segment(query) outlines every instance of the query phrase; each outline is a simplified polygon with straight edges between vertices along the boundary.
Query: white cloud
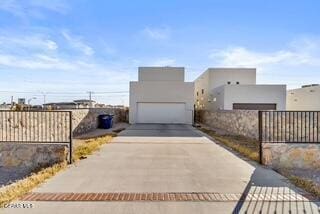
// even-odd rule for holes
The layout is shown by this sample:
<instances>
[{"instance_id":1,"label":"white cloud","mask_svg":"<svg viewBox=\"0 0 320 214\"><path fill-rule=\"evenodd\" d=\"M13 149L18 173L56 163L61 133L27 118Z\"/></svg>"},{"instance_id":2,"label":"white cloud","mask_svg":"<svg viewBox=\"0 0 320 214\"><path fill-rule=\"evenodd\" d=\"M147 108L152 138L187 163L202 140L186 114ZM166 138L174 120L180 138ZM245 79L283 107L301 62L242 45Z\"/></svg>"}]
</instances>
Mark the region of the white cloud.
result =
<instances>
[{"instance_id":1,"label":"white cloud","mask_svg":"<svg viewBox=\"0 0 320 214\"><path fill-rule=\"evenodd\" d=\"M25 0L21 1L17 0L1 0L0 3L0 10L2 10L12 14L13 15L21 18L26 19L29 17L38 18L42 18L45 16L45 12L42 10L47 10L62 14L65 14L69 9L68 4L67 6L67 1L63 0Z\"/></svg>"},{"instance_id":2,"label":"white cloud","mask_svg":"<svg viewBox=\"0 0 320 214\"><path fill-rule=\"evenodd\" d=\"M45 9L59 13L64 14L69 10L69 8L66 0L30 0L30 5L34 7L37 7Z\"/></svg>"},{"instance_id":3,"label":"white cloud","mask_svg":"<svg viewBox=\"0 0 320 214\"><path fill-rule=\"evenodd\" d=\"M316 66L320 66L320 52L319 50L320 44L319 40L313 40L304 38L304 39L295 40L290 43L285 49L279 50L272 52L262 52L251 50L245 47L238 46L234 47L230 47L222 50L215 50L208 56L212 59L220 66L245 67L262 67L276 65L298 66L301 65Z\"/></svg>"},{"instance_id":4,"label":"white cloud","mask_svg":"<svg viewBox=\"0 0 320 214\"><path fill-rule=\"evenodd\" d=\"M80 51L84 54L90 56L94 54L94 50L88 45L83 42L81 37L72 35L67 31L65 29L62 33L63 37L69 42L70 46Z\"/></svg>"},{"instance_id":5,"label":"white cloud","mask_svg":"<svg viewBox=\"0 0 320 214\"><path fill-rule=\"evenodd\" d=\"M150 38L156 40L164 40L169 38L170 36L170 29L167 27L157 28L153 28L147 27L143 29L144 36L145 35Z\"/></svg>"},{"instance_id":6,"label":"white cloud","mask_svg":"<svg viewBox=\"0 0 320 214\"><path fill-rule=\"evenodd\" d=\"M9 35L7 36L0 36L0 45L1 43L0 51L4 49L16 49L39 50L48 50L53 51L58 49L58 44L54 41L50 39L45 38L42 36L24 36L14 37Z\"/></svg>"},{"instance_id":7,"label":"white cloud","mask_svg":"<svg viewBox=\"0 0 320 214\"><path fill-rule=\"evenodd\" d=\"M68 70L74 70L78 67L77 66L76 62L67 62L63 60L56 58L49 57L44 55L28 56L22 57L24 56L17 56L6 54L0 54L0 67L3 66L11 68L28 69L36 70L43 69L47 69Z\"/></svg>"},{"instance_id":8,"label":"white cloud","mask_svg":"<svg viewBox=\"0 0 320 214\"><path fill-rule=\"evenodd\" d=\"M304 84L318 83L320 79L319 71L320 69L320 38L309 38L301 38L291 41L281 49L273 51L257 51L241 46L235 46L224 49L216 50L212 51L208 58L212 59L211 63L218 67L255 67L259 73L257 76L259 84L260 83L272 84L270 83L288 84L288 88L294 88L299 87Z\"/></svg>"}]
</instances>

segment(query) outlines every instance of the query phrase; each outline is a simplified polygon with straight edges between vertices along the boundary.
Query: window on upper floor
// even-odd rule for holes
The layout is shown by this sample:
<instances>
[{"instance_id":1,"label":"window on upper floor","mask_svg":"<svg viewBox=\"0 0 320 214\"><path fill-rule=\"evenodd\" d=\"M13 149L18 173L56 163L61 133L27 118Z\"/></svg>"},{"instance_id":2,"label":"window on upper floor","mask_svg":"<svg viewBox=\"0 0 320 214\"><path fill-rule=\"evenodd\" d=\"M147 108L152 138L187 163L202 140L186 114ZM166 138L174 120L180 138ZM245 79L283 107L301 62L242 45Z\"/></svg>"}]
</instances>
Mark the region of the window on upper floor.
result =
<instances>
[{"instance_id":1,"label":"window on upper floor","mask_svg":"<svg viewBox=\"0 0 320 214\"><path fill-rule=\"evenodd\" d=\"M232 83L229 81L226 83L229 85Z\"/></svg>"},{"instance_id":2,"label":"window on upper floor","mask_svg":"<svg viewBox=\"0 0 320 214\"><path fill-rule=\"evenodd\" d=\"M204 94L204 89L203 90L202 88L201 93Z\"/></svg>"},{"instance_id":3,"label":"window on upper floor","mask_svg":"<svg viewBox=\"0 0 320 214\"><path fill-rule=\"evenodd\" d=\"M197 90L196 95L199 96L199 92Z\"/></svg>"},{"instance_id":4,"label":"window on upper floor","mask_svg":"<svg viewBox=\"0 0 320 214\"><path fill-rule=\"evenodd\" d=\"M239 85L241 83L238 81L235 83Z\"/></svg>"}]
</instances>

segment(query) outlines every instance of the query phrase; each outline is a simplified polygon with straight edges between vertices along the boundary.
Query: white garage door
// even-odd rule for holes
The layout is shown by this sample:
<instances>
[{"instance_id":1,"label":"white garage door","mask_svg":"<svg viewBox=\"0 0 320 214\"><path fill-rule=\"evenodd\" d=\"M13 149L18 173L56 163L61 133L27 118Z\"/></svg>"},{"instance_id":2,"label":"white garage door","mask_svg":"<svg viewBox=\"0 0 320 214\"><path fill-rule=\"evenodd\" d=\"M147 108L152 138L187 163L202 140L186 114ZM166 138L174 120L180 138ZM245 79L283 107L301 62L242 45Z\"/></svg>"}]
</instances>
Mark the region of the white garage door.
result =
<instances>
[{"instance_id":1,"label":"white garage door","mask_svg":"<svg viewBox=\"0 0 320 214\"><path fill-rule=\"evenodd\" d=\"M137 118L138 123L182 123L182 124L186 122L186 116L185 103L138 103L138 107Z\"/></svg>"}]
</instances>

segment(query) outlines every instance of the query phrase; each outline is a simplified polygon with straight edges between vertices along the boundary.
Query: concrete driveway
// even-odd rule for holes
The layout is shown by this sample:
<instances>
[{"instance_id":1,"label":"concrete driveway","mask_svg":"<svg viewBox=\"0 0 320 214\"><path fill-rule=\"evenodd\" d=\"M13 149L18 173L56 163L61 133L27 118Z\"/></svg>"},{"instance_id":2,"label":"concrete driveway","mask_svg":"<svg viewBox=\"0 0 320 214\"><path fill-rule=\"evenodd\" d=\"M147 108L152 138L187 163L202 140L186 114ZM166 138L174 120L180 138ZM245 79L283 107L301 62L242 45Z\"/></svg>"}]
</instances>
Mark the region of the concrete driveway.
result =
<instances>
[{"instance_id":1,"label":"concrete driveway","mask_svg":"<svg viewBox=\"0 0 320 214\"><path fill-rule=\"evenodd\" d=\"M295 214L295 210L318 213L318 204L309 201L300 194L305 194L293 186L283 177L273 171L243 160L211 140L203 133L188 125L144 124L137 124L129 127L115 138L112 143L104 146L100 151L62 172L34 191L36 193L128 193L132 194L147 193L151 194L162 193L174 193L196 195L215 193L219 198L203 200L192 200L186 201L172 200L156 201L147 199L134 201L127 200L117 201L41 201L37 202L27 201L20 203L34 203L34 209L4 209L5 213L125 213L227 213L257 213L261 210L265 213L289 213L289 209ZM238 200L242 194L248 195L245 201Z\"/></svg>"}]
</instances>

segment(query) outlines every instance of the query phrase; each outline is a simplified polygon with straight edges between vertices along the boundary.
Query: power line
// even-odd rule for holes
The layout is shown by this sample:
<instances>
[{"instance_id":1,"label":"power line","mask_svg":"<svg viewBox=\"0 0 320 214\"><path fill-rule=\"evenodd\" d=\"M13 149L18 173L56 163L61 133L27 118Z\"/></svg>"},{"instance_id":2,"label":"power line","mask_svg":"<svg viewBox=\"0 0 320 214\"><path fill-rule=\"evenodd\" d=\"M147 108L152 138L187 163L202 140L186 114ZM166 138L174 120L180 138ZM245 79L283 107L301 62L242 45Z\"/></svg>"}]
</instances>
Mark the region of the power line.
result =
<instances>
[{"instance_id":1,"label":"power line","mask_svg":"<svg viewBox=\"0 0 320 214\"><path fill-rule=\"evenodd\" d=\"M49 92L29 91L0 91L0 93L13 93L30 94L37 94L42 93L41 95L45 94L49 95L50 94L79 94L84 95L88 93L89 92ZM109 91L105 92L93 91L89 91L93 94L108 94L125 93L129 93L129 91Z\"/></svg>"}]
</instances>

